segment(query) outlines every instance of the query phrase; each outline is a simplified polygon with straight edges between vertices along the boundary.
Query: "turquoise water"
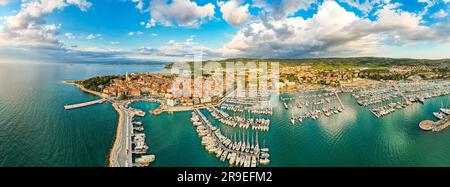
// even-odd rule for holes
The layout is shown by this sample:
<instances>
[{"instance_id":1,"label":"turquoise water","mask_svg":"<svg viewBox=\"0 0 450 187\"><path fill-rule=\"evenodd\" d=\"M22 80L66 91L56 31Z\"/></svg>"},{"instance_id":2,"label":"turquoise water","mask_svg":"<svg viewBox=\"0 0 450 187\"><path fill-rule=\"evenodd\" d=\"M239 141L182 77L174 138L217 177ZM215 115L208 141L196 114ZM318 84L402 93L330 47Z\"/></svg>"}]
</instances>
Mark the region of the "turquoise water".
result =
<instances>
[{"instance_id":1,"label":"turquoise water","mask_svg":"<svg viewBox=\"0 0 450 187\"><path fill-rule=\"evenodd\" d=\"M418 127L418 123L425 119L434 119L431 112L439 110L442 104L448 102L448 97L442 97L427 100L425 105L417 104L388 116L380 119L373 116L367 109L356 104L355 100L348 94L342 94L341 97L346 109L341 115L321 118L317 121L307 120L301 125L291 126L290 121L290 114L281 105L275 108L271 119L272 123L269 133L260 133L260 145L263 138L270 149L271 159L271 166L283 166L287 167L298 166L450 166L450 147L448 142L450 135L448 130L438 133L423 132ZM197 135L189 120L191 116L190 112L180 112L172 115L164 114L157 116L147 116L142 119L148 136L147 143L150 147L150 153L158 155L154 166L227 166L227 164L219 162L215 156L207 153L200 144L201 140ZM158 106L153 103L139 102L130 106L148 111ZM222 127L224 133L232 134L227 127ZM204 112L215 125L220 125Z\"/></svg>"},{"instance_id":2,"label":"turquoise water","mask_svg":"<svg viewBox=\"0 0 450 187\"><path fill-rule=\"evenodd\" d=\"M127 71L131 72L150 71L162 71L161 66L119 66L115 65L55 64L0 64L0 166L106 166L108 153L114 139L118 115L110 104L102 104L70 111L65 111L63 107L66 104L71 104L95 99L96 97L82 92L74 86L60 83L65 80L79 80L98 75L115 74L123 74Z\"/></svg>"},{"instance_id":3,"label":"turquoise water","mask_svg":"<svg viewBox=\"0 0 450 187\"><path fill-rule=\"evenodd\" d=\"M0 64L0 166L106 166L106 159L114 138L117 122L117 114L110 104L102 104L80 109L65 111L63 105L91 100L97 97L81 92L78 88L60 83L64 80L84 79L92 76L130 72L164 71L160 66L125 65L47 64ZM259 136L264 138L271 154L271 166L450 166L450 129L437 133L422 132L418 127L419 121L427 119L434 119L432 112L437 111L443 103L448 103L448 96L427 100L425 105L418 104L380 119L375 118L367 109L358 105L350 95L342 93L341 97L347 109L342 114L314 121L307 121L302 125L291 126L289 121L290 113L281 106L275 107L270 131ZM147 115L143 120L151 155L156 153L156 160L153 166L227 166L214 156L207 153L200 144L200 140L190 122L191 112L182 112L171 115L165 113L158 116ZM158 107L156 103L139 102L131 105L146 111Z\"/></svg>"}]
</instances>

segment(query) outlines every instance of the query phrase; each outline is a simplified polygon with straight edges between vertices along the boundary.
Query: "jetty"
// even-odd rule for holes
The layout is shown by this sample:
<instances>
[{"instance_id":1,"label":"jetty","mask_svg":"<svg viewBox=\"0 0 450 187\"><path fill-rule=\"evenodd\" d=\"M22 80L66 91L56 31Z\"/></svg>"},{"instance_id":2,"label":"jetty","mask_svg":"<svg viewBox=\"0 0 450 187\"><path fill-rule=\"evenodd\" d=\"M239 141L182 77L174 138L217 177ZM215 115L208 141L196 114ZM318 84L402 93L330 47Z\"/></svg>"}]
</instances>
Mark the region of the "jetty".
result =
<instances>
[{"instance_id":1,"label":"jetty","mask_svg":"<svg viewBox=\"0 0 450 187\"><path fill-rule=\"evenodd\" d=\"M82 103L70 105L66 105L63 107L67 110L69 110L79 108L90 106L92 105L104 103L107 100L103 98L102 99L94 100L95 101L90 101Z\"/></svg>"},{"instance_id":2,"label":"jetty","mask_svg":"<svg viewBox=\"0 0 450 187\"><path fill-rule=\"evenodd\" d=\"M260 148L258 141L258 134L256 134L256 140L252 137L250 140L250 136L249 132L246 137L243 131L240 142L236 141L236 134L233 140L221 134L221 129L211 124L211 122L201 113L199 109L195 109L192 113L192 117L191 120L193 124L197 129L197 133L202 139L201 143L210 154L214 154L220 161L224 162L228 161L231 166L250 167L257 167L259 164L266 165L270 163L269 157L268 148Z\"/></svg>"},{"instance_id":3,"label":"jetty","mask_svg":"<svg viewBox=\"0 0 450 187\"><path fill-rule=\"evenodd\" d=\"M119 118L116 136L113 146L110 152L109 159L109 167L133 167L132 158L132 153L131 151L132 147L132 143L131 138L133 130L132 121L134 114L128 110L122 105L114 102L113 106L119 114Z\"/></svg>"},{"instance_id":4,"label":"jetty","mask_svg":"<svg viewBox=\"0 0 450 187\"><path fill-rule=\"evenodd\" d=\"M419 126L422 130L426 131L439 132L445 129L449 126L450 126L450 115L446 116L446 117L435 122L431 121L432 120L427 120L420 122Z\"/></svg>"},{"instance_id":5,"label":"jetty","mask_svg":"<svg viewBox=\"0 0 450 187\"><path fill-rule=\"evenodd\" d=\"M340 98L338 94L336 93L338 92L334 92L335 96L336 96L338 101L340 104L342 109L345 109L345 107Z\"/></svg>"}]
</instances>

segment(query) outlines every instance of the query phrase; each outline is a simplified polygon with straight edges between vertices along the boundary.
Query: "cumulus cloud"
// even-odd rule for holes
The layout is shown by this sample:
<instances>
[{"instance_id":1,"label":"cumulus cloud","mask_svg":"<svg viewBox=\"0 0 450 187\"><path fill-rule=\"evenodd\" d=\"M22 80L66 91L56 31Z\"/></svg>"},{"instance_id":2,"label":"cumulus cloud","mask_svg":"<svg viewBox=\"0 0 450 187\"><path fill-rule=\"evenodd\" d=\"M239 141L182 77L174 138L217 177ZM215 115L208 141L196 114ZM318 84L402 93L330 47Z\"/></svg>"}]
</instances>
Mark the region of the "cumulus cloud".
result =
<instances>
[{"instance_id":1,"label":"cumulus cloud","mask_svg":"<svg viewBox=\"0 0 450 187\"><path fill-rule=\"evenodd\" d=\"M90 34L86 36L85 39L87 40L102 39L101 36L103 35L99 34Z\"/></svg>"},{"instance_id":2,"label":"cumulus cloud","mask_svg":"<svg viewBox=\"0 0 450 187\"><path fill-rule=\"evenodd\" d=\"M226 2L220 1L219 0L218 5L223 16L223 19L233 26L240 26L244 24L248 21L252 19L252 15L249 12L249 4L242 5L243 1L241 0L231 0Z\"/></svg>"},{"instance_id":3,"label":"cumulus cloud","mask_svg":"<svg viewBox=\"0 0 450 187\"><path fill-rule=\"evenodd\" d=\"M0 46L14 46L18 47L23 46L31 46L38 47L40 46L50 48L59 48L62 44L57 38L61 25L57 24L47 24L43 17L51 13L56 10L61 10L68 6L73 5L78 6L81 10L85 10L91 6L91 4L85 0L29 0L21 2L21 9L14 15L5 17L5 24L0 33Z\"/></svg>"},{"instance_id":4,"label":"cumulus cloud","mask_svg":"<svg viewBox=\"0 0 450 187\"><path fill-rule=\"evenodd\" d=\"M211 3L202 6L190 0L172 0L170 3L165 0L152 0L149 9L152 18L148 26L151 27L157 24L160 24L166 26L176 26L189 27L196 28L205 21L214 18L215 10L215 6Z\"/></svg>"},{"instance_id":5,"label":"cumulus cloud","mask_svg":"<svg viewBox=\"0 0 450 187\"><path fill-rule=\"evenodd\" d=\"M87 11L87 9L89 9L92 5L92 3L86 0L67 0L67 3L70 4L74 5L80 8L81 11Z\"/></svg>"},{"instance_id":6,"label":"cumulus cloud","mask_svg":"<svg viewBox=\"0 0 450 187\"><path fill-rule=\"evenodd\" d=\"M72 33L65 33L64 36L69 39L71 40L76 39L76 36Z\"/></svg>"},{"instance_id":7,"label":"cumulus cloud","mask_svg":"<svg viewBox=\"0 0 450 187\"><path fill-rule=\"evenodd\" d=\"M449 14L447 12L442 9L438 10L440 11L435 12L432 16L434 18L443 18L447 16Z\"/></svg>"},{"instance_id":8,"label":"cumulus cloud","mask_svg":"<svg viewBox=\"0 0 450 187\"><path fill-rule=\"evenodd\" d=\"M301 17L289 17L281 19L277 19L269 17L241 28L233 37L231 41L224 46L222 53L234 56L242 56L271 58L294 58L309 57L373 55L381 48L387 45L401 45L405 42L408 43L434 41L449 41L449 35L442 33L446 28L448 24L441 24L438 30L437 26L430 27L421 25L421 18L418 14L411 13L398 9L399 4L388 4L375 12L376 20L371 20L359 17L354 13L346 10L334 1L324 1L319 7L317 13L307 20Z\"/></svg>"},{"instance_id":9,"label":"cumulus cloud","mask_svg":"<svg viewBox=\"0 0 450 187\"><path fill-rule=\"evenodd\" d=\"M266 12L270 13L273 18L278 19L282 19L288 16L291 16L301 10L307 10L313 4L317 2L316 0L282 0L278 1L264 0L253 0L254 5L252 5L256 7L263 8Z\"/></svg>"},{"instance_id":10,"label":"cumulus cloud","mask_svg":"<svg viewBox=\"0 0 450 187\"><path fill-rule=\"evenodd\" d=\"M356 8L362 12L367 15L368 14L372 11L378 7L386 4L390 2L390 0L339 0L339 2L341 2L345 3L350 6Z\"/></svg>"},{"instance_id":11,"label":"cumulus cloud","mask_svg":"<svg viewBox=\"0 0 450 187\"><path fill-rule=\"evenodd\" d=\"M136 6L135 7L142 13L146 11L144 7L145 5L144 0L130 0L134 3L136 3Z\"/></svg>"},{"instance_id":12,"label":"cumulus cloud","mask_svg":"<svg viewBox=\"0 0 450 187\"><path fill-rule=\"evenodd\" d=\"M145 34L144 33L140 31L135 31L137 32L129 32L128 35L130 36L134 36L137 35L135 36L141 35Z\"/></svg>"}]
</instances>

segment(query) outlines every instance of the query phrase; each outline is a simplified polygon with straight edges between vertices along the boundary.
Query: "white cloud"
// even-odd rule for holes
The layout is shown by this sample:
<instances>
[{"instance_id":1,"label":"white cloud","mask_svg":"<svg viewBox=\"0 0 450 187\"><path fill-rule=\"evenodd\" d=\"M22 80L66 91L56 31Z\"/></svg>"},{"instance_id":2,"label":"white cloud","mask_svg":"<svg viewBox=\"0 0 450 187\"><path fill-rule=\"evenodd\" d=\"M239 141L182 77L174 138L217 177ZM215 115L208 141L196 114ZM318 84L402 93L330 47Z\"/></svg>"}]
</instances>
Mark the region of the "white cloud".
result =
<instances>
[{"instance_id":1,"label":"white cloud","mask_svg":"<svg viewBox=\"0 0 450 187\"><path fill-rule=\"evenodd\" d=\"M278 19L282 19L288 16L291 16L301 10L305 10L309 9L311 5L317 2L317 0L282 0L278 1L264 0L253 0L253 6L263 8L266 12L270 13L273 18Z\"/></svg>"},{"instance_id":2,"label":"white cloud","mask_svg":"<svg viewBox=\"0 0 450 187\"><path fill-rule=\"evenodd\" d=\"M158 36L158 34L154 33L150 34L154 37Z\"/></svg>"},{"instance_id":3,"label":"white cloud","mask_svg":"<svg viewBox=\"0 0 450 187\"><path fill-rule=\"evenodd\" d=\"M144 23L146 29L149 29L155 26L156 26L156 22L155 19L151 18L150 21L149 21L146 23Z\"/></svg>"},{"instance_id":4,"label":"white cloud","mask_svg":"<svg viewBox=\"0 0 450 187\"><path fill-rule=\"evenodd\" d=\"M90 34L86 36L85 39L87 40L102 39L101 37L103 36L100 34Z\"/></svg>"},{"instance_id":5,"label":"white cloud","mask_svg":"<svg viewBox=\"0 0 450 187\"><path fill-rule=\"evenodd\" d=\"M252 19L252 15L249 12L249 4L242 5L243 1L241 0L231 0L227 2L220 1L219 0L218 5L223 16L223 19L233 26L240 26L244 24L248 21Z\"/></svg>"},{"instance_id":6,"label":"white cloud","mask_svg":"<svg viewBox=\"0 0 450 187\"><path fill-rule=\"evenodd\" d=\"M37 46L57 48L61 47L62 43L57 38L61 25L57 24L46 24L48 23L42 18L56 10L61 10L70 5L74 5L78 7L82 10L86 10L90 5L90 3L84 0L28 0L26 1L21 1L21 9L14 15L5 17L5 25L0 31L0 45L7 46Z\"/></svg>"},{"instance_id":7,"label":"white cloud","mask_svg":"<svg viewBox=\"0 0 450 187\"><path fill-rule=\"evenodd\" d=\"M435 12L432 16L432 17L437 18L443 18L447 16L449 14L447 12L442 9L438 10L440 11Z\"/></svg>"},{"instance_id":8,"label":"white cloud","mask_svg":"<svg viewBox=\"0 0 450 187\"><path fill-rule=\"evenodd\" d=\"M144 0L130 0L134 3L136 3L136 8L142 13L146 11L144 8L145 5Z\"/></svg>"},{"instance_id":9,"label":"white cloud","mask_svg":"<svg viewBox=\"0 0 450 187\"><path fill-rule=\"evenodd\" d=\"M213 18L215 13L215 6L211 3L202 6L196 4L198 3L188 0L173 0L169 3L165 0L153 0L150 5L149 11L153 21L149 22L149 28L156 24L160 24L166 26L174 26L191 27L196 28L205 21Z\"/></svg>"},{"instance_id":10,"label":"white cloud","mask_svg":"<svg viewBox=\"0 0 450 187\"><path fill-rule=\"evenodd\" d=\"M390 2L390 0L339 0L339 1L347 4L352 7L359 9L362 12L367 15L367 14L381 5L384 5Z\"/></svg>"},{"instance_id":11,"label":"white cloud","mask_svg":"<svg viewBox=\"0 0 450 187\"><path fill-rule=\"evenodd\" d=\"M141 35L145 34L144 33L140 31L135 31L137 32L129 32L128 35L130 36L134 36L137 35L135 36Z\"/></svg>"},{"instance_id":12,"label":"white cloud","mask_svg":"<svg viewBox=\"0 0 450 187\"><path fill-rule=\"evenodd\" d=\"M305 20L301 17L288 17L280 19L269 17L243 27L235 34L231 41L225 45L221 52L229 56L242 56L272 58L299 58L306 57L347 56L374 55L383 47L391 45L402 45L406 43L410 44L419 42L438 41L449 41L449 35L436 32L441 31L449 30L450 26L446 24L429 27L421 25L421 18L418 14L411 13L398 9L399 4L388 4L376 11L377 20L371 20L359 17L354 13L346 10L334 1L324 1L319 7L317 13L311 18ZM439 30L436 26L440 26Z\"/></svg>"},{"instance_id":13,"label":"white cloud","mask_svg":"<svg viewBox=\"0 0 450 187\"><path fill-rule=\"evenodd\" d=\"M88 11L86 10L89 9L92 5L92 3L86 0L67 0L67 3L70 4L76 5L76 6L80 8L80 10L84 11Z\"/></svg>"},{"instance_id":14,"label":"white cloud","mask_svg":"<svg viewBox=\"0 0 450 187\"><path fill-rule=\"evenodd\" d=\"M76 36L72 33L65 33L64 36L69 39L71 40L76 39Z\"/></svg>"}]
</instances>

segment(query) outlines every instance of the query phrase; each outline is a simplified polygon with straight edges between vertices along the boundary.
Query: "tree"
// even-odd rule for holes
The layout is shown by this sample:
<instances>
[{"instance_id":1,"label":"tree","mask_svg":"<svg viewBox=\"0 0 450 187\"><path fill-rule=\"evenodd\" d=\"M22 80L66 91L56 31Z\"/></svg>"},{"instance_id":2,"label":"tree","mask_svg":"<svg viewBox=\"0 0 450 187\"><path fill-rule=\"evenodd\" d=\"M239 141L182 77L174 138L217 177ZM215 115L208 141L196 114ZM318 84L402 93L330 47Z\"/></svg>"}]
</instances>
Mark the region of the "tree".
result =
<instances>
[{"instance_id":1,"label":"tree","mask_svg":"<svg viewBox=\"0 0 450 187\"><path fill-rule=\"evenodd\" d=\"M128 98L127 95L123 94L122 93L119 97L119 100L124 100Z\"/></svg>"}]
</instances>

